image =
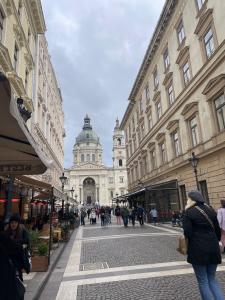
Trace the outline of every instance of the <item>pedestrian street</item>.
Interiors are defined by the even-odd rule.
[[[186,257],[176,252],[177,238],[182,231],[180,228],[173,228],[170,224],[154,226],[146,223],[142,228],[137,223],[134,228],[130,223],[128,228],[114,224],[106,227],[100,227],[99,221],[96,225],[87,225],[87,221],[85,226],[80,226],[75,237],[73,237],[53,273],[40,298],[44,300],[56,299],[59,300],[86,300],[105,299],[122,300],[126,299],[157,300],[168,300],[177,299],[200,300],[199,292],[191,266],[185,262]],[[223,257],[223,264],[218,267],[217,275],[225,293],[225,257]]]

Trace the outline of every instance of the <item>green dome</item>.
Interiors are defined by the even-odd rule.
[[[80,133],[76,139],[76,144],[79,143],[85,143],[89,142],[93,143],[100,144],[99,142],[99,138],[96,133],[92,130],[92,127],[90,123],[90,119],[87,115],[84,119],[84,124],[82,132]]]

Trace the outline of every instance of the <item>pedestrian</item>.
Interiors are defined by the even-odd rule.
[[[11,238],[14,242],[22,247],[23,251],[23,264],[21,265],[16,266],[18,270],[19,274],[19,278],[23,281],[22,269],[25,268],[26,272],[29,273],[30,271],[29,257],[29,252],[28,252],[30,248],[29,235],[24,225],[19,223],[21,222],[19,214],[15,214],[10,217],[8,227],[6,230],[6,235]]]
[[[19,297],[17,288],[16,279],[17,273],[19,269],[23,268],[23,255],[24,255],[22,246],[18,244],[9,237],[4,230],[4,225],[3,221],[0,221],[0,267],[1,265],[0,272],[0,282],[1,286],[0,291],[0,299],[5,300],[23,300],[23,296]]]
[[[144,211],[143,207],[139,206],[137,208],[137,218],[140,224],[140,226],[143,226],[144,224]]]
[[[225,199],[221,200],[221,207],[219,210],[218,208],[217,217],[221,231],[221,241],[223,248],[224,251],[223,251],[225,254]]]
[[[217,265],[221,263],[221,255],[219,245],[219,241],[221,237],[221,233],[217,218],[216,212],[212,208],[205,204],[202,194],[198,191],[192,191],[188,193],[188,199],[183,220],[184,235],[188,240],[187,259],[188,263],[192,264],[198,283],[201,296],[203,300],[209,300],[213,299],[218,300],[225,300],[220,286],[215,277],[216,273]]]
[[[105,224],[105,214],[106,212],[104,207],[102,206],[100,209],[100,214],[101,222],[101,226],[104,226]]]
[[[132,225],[134,226],[135,224],[136,213],[136,209],[134,206],[131,210],[130,216],[131,216]]]
[[[129,211],[127,207],[123,207],[122,209],[121,207],[121,215],[123,220],[124,226],[124,227],[128,227],[128,221],[129,215]]]
[[[94,208],[91,210],[90,217],[90,224],[96,224],[96,212]]]
[[[121,225],[121,213],[119,205],[117,205],[115,209],[115,214],[117,221],[117,225]]]
[[[158,217],[158,213],[155,207],[154,206],[150,212],[150,214],[151,214],[154,226],[156,226],[157,221]]]
[[[91,210],[89,207],[87,211],[88,219],[89,221],[90,215],[92,210]]]
[[[86,211],[84,207],[82,207],[80,212],[81,222],[81,226],[85,226],[85,223]]]

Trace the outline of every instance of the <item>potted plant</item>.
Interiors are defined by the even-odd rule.
[[[41,242],[42,243],[38,244],[34,254],[31,258],[32,262],[32,272],[43,272],[47,271],[48,267],[48,245]]]
[[[61,225],[61,232],[63,241],[68,241],[70,237],[70,225],[66,223],[65,223]]]

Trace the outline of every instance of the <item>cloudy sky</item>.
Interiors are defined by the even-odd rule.
[[[62,93],[64,105],[66,137],[65,142],[65,167],[70,167],[72,163],[72,151],[76,136],[80,133],[86,113],[90,116],[94,130],[99,135],[101,143],[104,149],[104,161],[109,167],[112,163],[111,159],[112,153],[112,134],[117,115],[121,121],[129,100],[127,100],[146,50],[162,9],[165,0],[62,0],[42,0],[42,3],[46,21],[49,50]]]

